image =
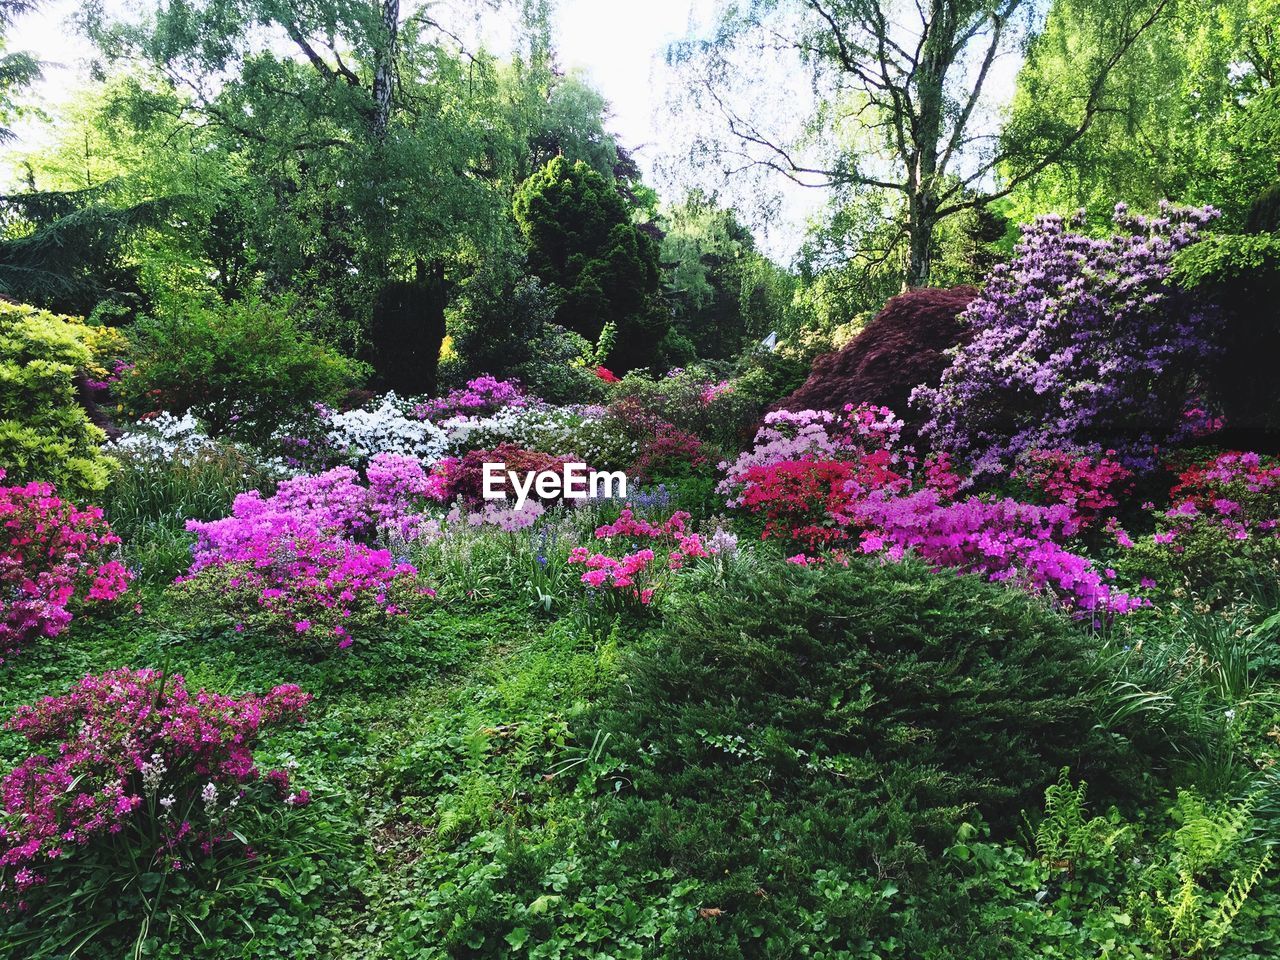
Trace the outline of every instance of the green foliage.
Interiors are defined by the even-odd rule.
[[[941,900],[917,907],[916,921],[903,926],[890,919],[901,888],[927,899],[930,852],[946,843],[957,820],[983,808],[1008,822],[1019,798],[1035,794],[1052,775],[1058,759],[1087,752],[1091,720],[1084,693],[1091,683],[1086,640],[1066,624],[1026,600],[965,578],[934,578],[914,566],[800,571],[777,560],[760,566],[733,561],[689,580],[654,634],[622,656],[620,684],[578,726],[601,747],[574,769],[586,836],[519,852],[505,843],[489,876],[469,875],[459,892],[471,906],[459,912],[456,955],[503,956],[514,935],[528,951],[565,949],[561,902],[581,902],[609,884],[623,884],[646,912],[629,919],[600,907],[591,922],[604,924],[599,955],[625,950],[635,922],[658,938],[651,955],[684,958],[786,955],[800,949],[821,949],[830,957],[868,956],[877,937],[898,938],[910,956],[923,944],[961,943],[963,916],[947,918]],[[519,908],[538,900],[541,911]]]
[[[1072,785],[1065,769],[1059,782],[1047,789],[1044,813],[1032,831],[1030,850],[975,841],[977,829],[961,829],[958,842],[946,851],[957,889],[981,903],[979,918],[985,937],[995,940],[1001,956],[1025,958],[1048,956],[1181,960],[1225,956],[1257,956],[1262,954],[1223,949],[1230,938],[1266,935],[1251,912],[1261,905],[1251,900],[1270,865],[1270,857],[1250,835],[1251,803],[1208,803],[1192,791],[1180,791],[1166,810],[1135,823],[1126,822],[1116,810],[1090,819],[1085,809],[1085,783]]]
[[[187,304],[170,307],[134,325],[136,367],[122,380],[121,391],[134,411],[139,414],[161,409],[181,414],[190,409],[206,421],[211,431],[263,442],[283,423],[308,411],[311,403],[336,403],[347,391],[360,385],[367,374],[364,366],[342,356],[306,332],[289,301],[273,304],[255,298],[224,305]]]
[[[631,210],[614,185],[581,161],[572,164],[558,156],[524,182],[516,192],[513,207],[515,219],[525,240],[530,269],[562,297],[556,316],[560,324],[594,341],[609,321],[617,325],[619,341],[611,361],[623,371],[651,360],[668,324],[653,302],[659,288],[659,253],[656,241],[632,222]]]
[[[1138,40],[1102,86],[1092,89],[1089,71],[1081,67],[1107,50],[1123,8],[1112,14],[1088,0],[1056,0],[1018,75],[1017,92],[1004,136],[1017,136],[1022,129],[1074,126],[1092,99],[1103,106],[1087,129],[1054,164],[1013,193],[1012,218],[1020,223],[1051,209],[1066,214],[1083,205],[1094,215],[1108,215],[1117,200],[1149,205],[1163,198],[1189,204],[1212,203],[1225,211],[1227,223],[1238,227],[1257,193],[1276,178],[1275,157],[1280,137],[1274,81],[1280,50],[1270,26],[1280,13],[1276,0],[1176,0]]]
[[[747,342],[757,340],[782,327],[794,286],[791,278],[760,253],[749,230],[741,224],[732,210],[722,208],[696,190],[664,216],[661,255],[668,298],[675,312],[674,327],[690,341],[693,356],[705,359],[727,359],[737,354]]]
[[[93,361],[85,342],[86,328],[78,320],[19,305],[0,303],[0,460],[7,472],[6,482],[46,481],[54,483],[65,496],[95,498],[107,484],[110,464],[97,449],[106,437],[90,420],[77,399],[76,381]]]

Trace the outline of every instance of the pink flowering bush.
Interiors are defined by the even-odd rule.
[[[1155,532],[1132,543],[1117,557],[1117,566],[1145,578],[1164,595],[1179,602],[1191,602],[1202,612],[1224,604],[1261,596],[1268,607],[1280,576],[1280,461],[1247,452],[1225,452],[1181,470],[1166,507],[1147,504],[1154,516]]]
[[[659,524],[637,516],[631,508],[624,508],[616,520],[598,527],[594,534],[598,549],[581,546],[572,549],[567,561],[570,566],[581,566],[584,570],[579,579],[610,613],[649,607],[671,572],[681,569],[692,560],[709,557],[720,551],[718,544],[705,542],[700,535],[688,529],[689,513],[679,510]]]
[[[55,637],[67,629],[79,607],[116,601],[128,590],[131,576],[120,562],[113,558],[120,541],[111,530],[98,507],[81,508],[57,496],[52,484],[32,482],[21,486],[0,486],[0,656],[39,637]]]
[[[266,695],[234,698],[204,691],[189,693],[181,676],[125,668],[86,677],[66,693],[17,710],[7,727],[26,738],[34,752],[10,771],[0,784],[0,910],[25,912],[42,899],[72,895],[119,896],[144,873],[214,874],[221,862],[254,856],[244,837],[255,821],[250,811],[269,805],[302,806],[310,800],[307,791],[293,788],[284,769],[261,774],[254,755],[264,735],[273,728],[300,721],[310,697],[295,686],[278,686]]]
[[[727,475],[720,488],[732,494],[728,504],[760,519],[762,539],[782,539],[785,549],[800,548],[788,561],[802,567],[831,560],[845,564],[853,541],[863,552],[898,559],[910,552],[936,567],[978,573],[1054,597],[1062,606],[1085,614],[1106,615],[1131,612],[1145,602],[1112,587],[1114,572],[1097,570],[1088,558],[1067,548],[1066,543],[1118,501],[1115,493],[1130,475],[1127,469],[1105,457],[1095,460],[1047,451],[1030,455],[1019,477],[1047,501],[1046,505],[958,496],[968,483],[946,452],[920,459],[910,448],[898,447],[901,423],[885,408],[847,406],[842,416],[813,411],[769,415],[753,449],[725,468]]]
[[[467,382],[464,387],[454,389],[443,397],[434,399],[418,405],[414,412],[419,419],[439,422],[457,416],[486,416],[505,408],[529,406],[533,401],[517,381],[503,381],[488,375],[483,375]]]
[[[927,488],[902,497],[870,497],[859,506],[867,529],[862,535],[862,552],[899,560],[909,551],[935,567],[982,574],[994,582],[1010,582],[1031,591],[1051,595],[1066,609],[1098,615],[1127,613],[1144,605],[1144,600],[1113,588],[1114,571],[1099,572],[1088,558],[1068,550],[1062,543],[1077,531],[1070,506],[1063,504],[1046,507],[1009,500],[990,501],[972,497],[946,504],[936,491]]]
[[[292,645],[349,647],[357,631],[384,625],[433,593],[420,584],[416,567],[374,543],[381,531],[402,540],[416,536],[428,522],[420,510],[442,498],[442,478],[426,472],[416,459],[380,453],[370,463],[365,484],[352,469],[343,467],[282,482],[273,496],[264,498],[256,491],[237,496],[230,517],[210,522],[190,521],[187,528],[197,534],[191,567],[173,588],[199,610],[235,624],[237,630],[253,629],[276,634]]]
[[[1037,501],[1051,505],[1060,504],[1071,508],[1073,522],[1079,530],[1092,526],[1121,503],[1121,498],[1132,490],[1132,472],[1113,458],[1115,451],[1110,449],[1103,455],[1094,457],[1053,450],[1031,450],[1012,473],[1012,478],[1022,481]]]
[[[1178,481],[1169,494],[1173,505],[1166,515],[1172,521],[1174,530],[1184,523],[1200,516],[1219,526],[1234,539],[1243,540],[1253,537],[1280,537],[1280,461],[1245,452],[1226,452],[1209,461],[1191,466],[1180,474]]]

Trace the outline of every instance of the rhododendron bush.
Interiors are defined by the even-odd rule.
[[[68,628],[78,608],[118,600],[127,590],[132,576],[114,556],[119,542],[97,507],[81,508],[58,497],[51,484],[34,482],[19,486],[0,486],[0,656],[38,637],[56,637]],[[0,482],[6,473],[0,468]]]
[[[68,692],[19,709],[8,722],[8,728],[26,738],[34,752],[9,772],[0,785],[4,811],[0,818],[0,909],[24,911],[45,892],[54,897],[65,895],[57,881],[64,873],[75,871],[77,889],[88,866],[107,867],[92,873],[98,883],[111,876],[125,885],[150,872],[209,872],[223,857],[253,857],[244,831],[251,828],[250,809],[261,804],[306,805],[309,792],[294,787],[285,769],[261,773],[254,756],[264,735],[277,726],[300,721],[310,696],[291,685],[278,686],[266,695],[234,698],[206,691],[188,692],[182,677],[151,670],[122,669],[86,677]],[[92,893],[118,894],[120,889]]]
[[[1156,448],[1190,429],[1182,416],[1194,394],[1195,378],[1213,352],[1213,316],[1170,282],[1173,255],[1197,241],[1203,227],[1218,214],[1211,208],[1174,208],[1165,204],[1154,218],[1130,215],[1123,204],[1115,209],[1116,234],[1102,239],[1071,231],[1061,217],[1047,216],[1026,227],[1012,261],[995,267],[985,287],[960,316],[972,335],[957,349],[938,386],[921,385],[911,398],[930,412],[921,430],[933,446],[970,459],[978,472],[996,472],[1030,449],[1115,450],[1126,466],[1154,467]]]

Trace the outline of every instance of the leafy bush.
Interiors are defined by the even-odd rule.
[[[921,386],[911,401],[929,410],[922,432],[935,447],[972,458],[977,472],[995,471],[1029,449],[1117,450],[1125,465],[1153,467],[1155,448],[1180,435],[1197,373],[1212,352],[1213,317],[1170,282],[1172,255],[1197,241],[1200,229],[1217,214],[1210,208],[1162,208],[1159,217],[1130,216],[1124,205],[1116,206],[1117,234],[1099,239],[1069,231],[1060,216],[1042,217],[1025,229],[1012,261],[995,267],[983,292],[968,305],[961,319],[971,333],[936,387]]]
[[[935,386],[948,365],[947,351],[960,343],[966,331],[958,318],[978,292],[970,286],[946,289],[928,288],[913,290],[890,299],[876,317],[841,350],[816,358],[808,379],[793,393],[774,405],[774,409],[799,410],[807,409],[839,411],[846,404],[869,403],[912,414],[907,402],[916,385]],[[912,433],[920,420],[918,415],[907,420]]]
[[[264,443],[281,424],[307,411],[316,402],[335,403],[367,376],[365,367],[338,354],[305,331],[288,303],[272,304],[254,298],[215,306],[190,302],[134,324],[135,365],[118,387],[132,409],[140,415],[162,409],[179,414],[191,410],[201,417],[215,435],[227,434]]]
[[[32,482],[22,486],[0,486],[0,598],[0,656],[40,636],[55,637],[67,629],[79,605],[115,601],[127,591],[131,576],[114,556],[120,541],[103,519],[102,511],[96,507],[80,508],[58,497],[50,484]],[[5,470],[0,469],[0,481],[5,480]]]
[[[1095,685],[1088,639],[1023,597],[965,578],[931,576],[915,565],[880,567],[861,563],[810,571],[773,563],[756,569],[738,564],[693,571],[665,608],[664,625],[624,657],[617,689],[579,728],[609,736],[605,754],[581,783],[592,812],[585,848],[598,852],[586,870],[651,885],[645,898],[657,903],[696,884],[698,907],[662,933],[661,956],[692,958],[764,956],[824,948],[832,957],[859,956],[854,945],[895,940],[906,955],[920,955],[911,945],[942,942],[961,919],[943,890],[932,906],[938,927],[920,922],[930,909],[921,903],[909,923],[894,914],[902,892],[928,893],[934,854],[952,842],[956,823],[983,813],[1004,833],[1017,825],[1017,811],[1051,782],[1060,761],[1103,758],[1089,705]],[[661,866],[670,866],[678,881],[661,879]],[[539,917],[525,916],[537,938]]]
[[[224,874],[256,856],[246,835],[258,807],[274,804],[301,806],[310,801],[307,790],[294,788],[285,769],[261,775],[253,756],[263,736],[274,727],[299,720],[310,697],[293,685],[279,686],[266,695],[233,698],[203,690],[189,694],[182,678],[151,670],[122,669],[85,678],[67,693],[18,709],[8,727],[24,736],[35,751],[8,773],[3,782],[3,814],[0,818],[0,916],[8,912],[28,928],[25,947],[59,951],[134,921],[138,956],[152,926],[162,930],[161,917],[181,915],[182,903],[173,903],[167,887],[216,886]],[[60,943],[49,944],[50,935],[65,937]]]
[[[0,462],[9,472],[10,481],[45,481],[53,483],[71,497],[95,496],[108,484],[109,464],[97,448],[106,438],[102,431],[91,423],[84,408],[77,402],[77,378],[92,365],[92,356],[84,341],[88,328],[72,318],[10,303],[0,303]]]
[[[711,367],[674,368],[664,377],[655,380],[639,374],[627,374],[614,389],[615,399],[631,399],[642,408],[675,426],[725,450],[733,450],[749,436],[765,406],[754,392],[750,383],[744,385],[737,379],[728,379]]]

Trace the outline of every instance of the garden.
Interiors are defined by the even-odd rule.
[[[1002,54],[1020,5],[915,4],[921,26],[886,25],[890,4],[751,4],[719,13],[714,38],[670,49],[669,68],[692,82],[677,109],[726,121],[718,149],[699,133],[688,151],[748,182],[818,171],[813,132],[826,130],[828,199],[787,266],[751,227],[747,206],[691,185],[680,202],[664,201],[613,133],[604,95],[554,63],[556,15],[536,3],[517,11],[514,50],[494,54],[437,6],[157,3],[139,20],[86,6],[74,21],[99,61],[35,147],[10,130],[5,162],[24,172],[0,211],[0,957],[634,960],[942,960],[946,958],[1264,959],[1280,944],[1280,124],[1273,0],[1103,4],[1058,0],[1027,20],[993,160],[962,165],[987,49]],[[787,147],[731,105],[752,91],[743,51],[788,49],[787,30],[819,96],[808,132]],[[37,57],[0,56],[5,122],[30,123]],[[854,103],[864,139],[822,126]],[[947,117],[927,144],[929,89]],[[934,161],[924,181],[894,146]],[[31,11],[0,2],[6,30]]]

